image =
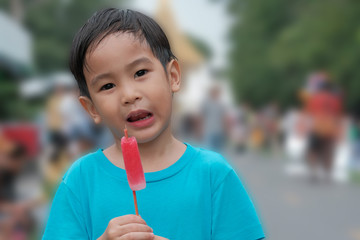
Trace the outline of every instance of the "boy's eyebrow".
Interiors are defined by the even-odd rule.
[[[94,77],[91,81],[91,85],[94,86],[97,82],[103,78],[109,77],[111,74],[112,73],[105,73],[101,74],[97,76]]]
[[[139,58],[130,63],[126,66],[126,69],[130,69],[134,67],[139,64],[144,63],[152,63],[152,62],[149,58],[145,57],[140,57],[142,58]]]

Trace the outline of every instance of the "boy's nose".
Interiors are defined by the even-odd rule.
[[[137,101],[141,100],[141,96],[137,90],[133,88],[126,88],[122,93],[122,100],[121,100],[124,105],[133,104]]]
[[[124,104],[128,105],[126,104],[132,104],[136,102],[136,101],[142,99],[139,97],[135,97],[133,98],[128,98],[125,102],[124,100]]]

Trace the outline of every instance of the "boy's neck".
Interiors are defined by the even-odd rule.
[[[139,143],[138,145],[144,172],[153,172],[162,170],[172,165],[182,156],[186,149],[186,145],[181,142],[175,138],[172,134],[170,126],[159,136],[150,142],[144,143]],[[121,147],[121,143],[118,138],[115,145],[105,152],[105,154],[109,159],[112,163],[121,168],[124,168],[123,161],[118,161],[122,158]]]
[[[143,166],[145,172],[152,172],[162,170],[170,166],[176,162],[180,158],[184,152],[186,148],[184,144],[178,141],[172,134],[166,138],[162,139],[158,138],[151,142],[147,143],[138,144]]]

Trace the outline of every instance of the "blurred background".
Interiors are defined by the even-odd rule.
[[[360,62],[360,2],[352,0],[222,0],[138,0],[134,1],[118,0],[0,0],[0,239],[40,239],[45,226],[52,199],[62,176],[72,162],[85,153],[111,145],[111,136],[103,126],[95,126],[77,102],[78,92],[74,80],[67,67],[69,51],[74,34],[96,10],[109,6],[137,9],[155,18],[164,29],[180,62],[183,73],[183,89],[175,98],[175,134],[184,141],[222,152],[239,174],[257,209],[268,239],[275,240],[296,239],[360,240],[360,72],[358,66]]]

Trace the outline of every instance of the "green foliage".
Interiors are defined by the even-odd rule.
[[[121,2],[113,0],[46,0],[42,1],[39,1],[33,5],[27,6],[27,10],[25,22],[26,25],[33,35],[34,39],[35,59],[37,68],[41,72],[48,72],[61,69],[67,69],[69,53],[73,37],[78,30],[94,12],[105,7],[113,6],[119,6]]]
[[[4,0],[0,0],[0,9],[4,9],[9,10],[10,6],[8,5],[10,5],[10,1]]]
[[[297,100],[297,93],[304,83],[307,75],[312,71],[321,70],[327,70],[336,82],[344,89],[346,104],[350,110],[354,110],[360,101],[360,80],[360,73],[357,69],[357,65],[360,61],[360,14],[360,2],[351,0],[274,0],[270,1],[264,0],[229,0],[229,12],[236,20],[231,32],[231,36],[233,48],[230,57],[231,65],[229,69],[230,76],[233,81],[238,100],[246,101],[256,106],[262,105],[271,101],[276,101],[285,106],[292,104]]]
[[[8,78],[4,78],[4,76],[0,76],[0,103],[1,101],[0,108],[0,120],[12,120],[16,119],[18,120],[23,119],[27,119],[30,115],[29,111],[29,107],[26,101],[21,99],[18,95],[18,83]]]

